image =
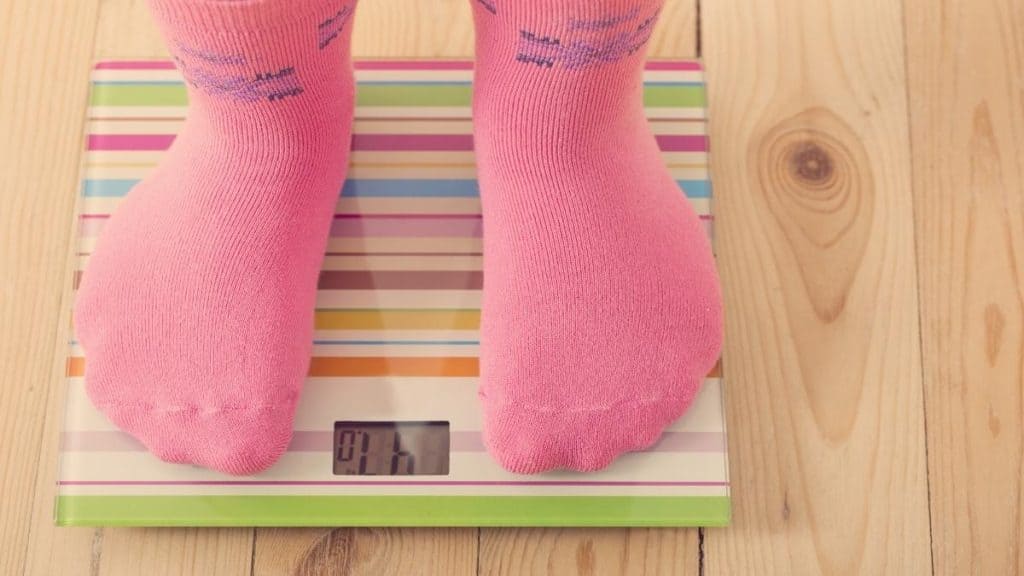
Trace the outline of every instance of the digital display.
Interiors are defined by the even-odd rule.
[[[421,422],[367,421],[337,421],[334,428],[334,457],[333,470],[335,475],[362,476],[390,476],[445,475],[449,474],[450,427],[448,422],[438,421]]]

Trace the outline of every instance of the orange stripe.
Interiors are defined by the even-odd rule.
[[[479,375],[478,359],[467,357],[460,358],[436,357],[313,357],[310,368],[310,377],[376,377],[385,376],[408,377],[475,377]]]
[[[313,377],[376,377],[385,376],[408,377],[475,377],[479,374],[478,359],[473,357],[314,357],[311,362],[309,375]],[[67,377],[80,377],[84,375],[85,367],[85,357],[70,357],[67,362]]]
[[[84,375],[85,363],[85,359],[81,357],[68,357],[66,365],[66,375],[69,377],[80,377]]]
[[[368,309],[364,310],[318,310],[315,314],[315,329],[320,330],[478,330],[480,322],[480,312],[476,310],[457,310],[443,309],[433,310]]]
[[[478,358],[472,357],[453,358],[411,357],[313,357],[311,363],[309,375],[313,377],[376,377],[385,376],[408,377],[476,377],[479,373]],[[67,377],[80,377],[84,375],[85,359],[81,357],[72,357],[67,359]],[[719,361],[708,375],[709,378],[722,378],[722,365]]]
[[[722,378],[722,362],[723,361],[719,360],[707,376],[709,378]]]

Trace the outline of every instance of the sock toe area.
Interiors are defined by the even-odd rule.
[[[538,407],[508,403],[490,406],[484,397],[484,441],[487,449],[504,469],[517,474],[532,474],[561,469],[582,472],[592,472],[606,468],[622,454],[644,450],[654,445],[667,427],[683,415],[694,399],[690,397],[662,397],[646,399],[630,399],[613,405],[588,407],[554,408]]]
[[[156,457],[168,463],[194,465],[233,475],[252,475],[270,468],[286,450],[291,440],[293,423],[305,369],[302,363],[290,362],[287,368],[270,364],[262,369],[251,366],[249,371],[231,370],[224,372],[201,370],[189,374],[186,365],[177,365],[167,360],[142,363],[125,363],[126,355],[113,354],[107,346],[95,346],[85,369],[85,390],[92,404],[117,427],[137,440]]]
[[[196,406],[167,406],[157,407],[143,404],[129,405],[100,405],[103,411],[114,424],[137,439],[153,454],[165,462],[196,465],[232,475],[251,475],[265,470],[274,464],[286,450],[291,440],[295,406],[210,407]]]

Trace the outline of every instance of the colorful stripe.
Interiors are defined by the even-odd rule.
[[[301,487],[316,486],[349,487],[382,486],[471,487],[485,486],[496,487],[692,487],[711,487],[726,486],[727,482],[715,481],[592,481],[585,480],[567,481],[520,480],[514,481],[466,481],[444,480],[365,480],[327,480],[323,481],[281,480],[213,480],[209,481],[143,480],[57,481],[60,486],[242,486],[250,487],[271,486],[290,486]]]
[[[356,96],[356,107],[374,107],[469,108],[472,103],[472,87],[461,83],[441,83],[427,84],[397,82],[385,84],[358,85]],[[187,91],[184,83],[172,84],[115,84],[94,84],[90,99],[90,105],[96,107],[183,107],[187,105]],[[643,97],[645,107],[656,108],[703,108],[706,103],[703,86],[681,83],[673,84],[645,85]]]
[[[438,526],[652,526],[724,526],[731,514],[729,497],[698,497],[576,496],[572,497],[490,496],[118,496],[76,496],[58,496],[57,523],[63,526],[282,526]]]
[[[404,72],[419,70],[431,71],[448,70],[474,70],[473,61],[464,60],[392,60],[362,60],[354,62],[354,67],[357,71],[364,70],[380,70]],[[166,60],[117,60],[115,61],[100,61],[95,66],[95,70],[176,70],[173,62]],[[691,71],[703,71],[702,63],[695,61],[662,60],[652,60],[646,63],[646,70]]]
[[[483,281],[482,272],[414,271],[376,271],[372,272],[352,271],[326,271],[321,273],[319,285],[319,289],[347,289],[362,290],[371,289],[394,290],[478,290],[482,288]]]
[[[365,218],[336,218],[331,228],[331,237],[372,237],[376,236],[397,237],[483,237],[483,226],[481,218],[423,216],[415,218],[407,217],[403,218],[387,217]]]
[[[479,363],[477,357],[394,357],[314,356],[310,361],[309,376],[315,378],[323,378],[408,377],[477,377],[479,373]],[[81,377],[85,375],[86,362],[84,357],[68,357],[65,374],[69,377]],[[708,375],[707,378],[721,378],[721,366],[719,362]]]
[[[435,310],[431,309],[411,310],[350,310],[317,310],[315,317],[315,329],[320,330],[427,330],[441,328],[452,330],[477,330],[480,323],[480,310]],[[362,273],[363,278],[373,276],[369,273]]]
[[[433,179],[431,180],[347,180],[341,193],[342,197],[360,198],[479,198],[479,188],[476,180],[447,180]],[[122,198],[140,181],[136,179],[87,179],[83,181],[82,193],[85,198]],[[678,183],[689,198],[710,198],[710,184],[705,180],[683,180]]]
[[[142,452],[147,449],[131,435],[118,431],[71,431],[61,434],[61,452]],[[725,449],[725,434],[712,432],[666,432],[656,445],[647,450],[651,452],[720,452]],[[322,431],[295,431],[291,442],[288,448],[288,452],[329,452],[333,450],[333,430]],[[450,444],[452,452],[467,452],[482,453],[486,451],[481,431],[451,431]]]
[[[352,139],[352,151],[363,151],[473,151],[473,135],[465,134],[355,134]],[[87,141],[87,151],[164,151],[170,148],[176,136],[168,134],[101,134],[89,134]],[[702,135],[660,135],[655,137],[663,152],[707,152],[707,138]]]

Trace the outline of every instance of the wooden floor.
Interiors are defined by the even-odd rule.
[[[89,66],[95,58],[163,55],[141,0],[0,0],[0,500],[0,574],[201,575],[358,574],[710,574],[1024,574],[1024,144],[1024,1],[1008,0],[700,0],[669,0],[652,52],[659,57],[704,56],[709,72],[719,254],[727,304],[727,396],[734,503],[734,526],[719,530],[205,530],[55,529],[51,521],[60,420],[70,244]],[[355,49],[360,56],[469,56],[473,47],[467,0],[362,0]]]

